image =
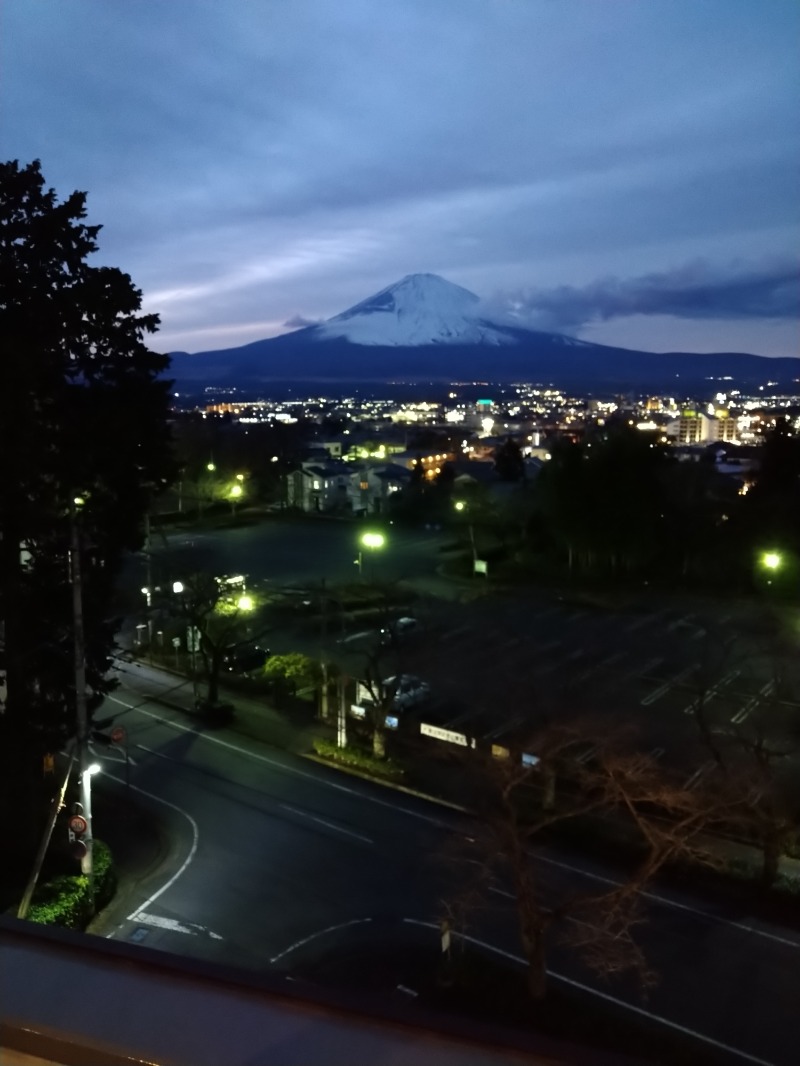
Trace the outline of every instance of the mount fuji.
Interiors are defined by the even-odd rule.
[[[196,353],[173,352],[169,373],[184,389],[194,385],[254,388],[271,382],[302,381],[335,382],[440,381],[546,382],[561,387],[661,390],[687,392],[715,378],[730,378],[736,385],[789,384],[800,376],[800,360],[739,354],[648,353],[586,342],[563,335],[532,330],[484,317],[479,296],[434,274],[412,274],[326,321],[276,337],[234,348]]]

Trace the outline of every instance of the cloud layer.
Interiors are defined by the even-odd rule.
[[[797,351],[795,324],[774,314],[785,302],[774,279],[764,277],[760,290],[739,288],[712,265],[683,280],[675,264],[779,262],[800,248],[800,143],[795,135],[800,76],[796,53],[800,16],[797,0],[647,0],[569,0],[398,0],[387,6],[368,0],[179,0],[108,4],[92,0],[4,0],[0,41],[6,158],[41,159],[45,178],[63,197],[76,188],[89,191],[89,221],[102,223],[101,257],[129,272],[162,320],[162,346],[190,350],[239,344],[280,332],[295,315],[311,321],[332,316],[411,272],[435,272],[482,295],[523,289],[563,328],[603,329],[609,343],[655,301],[681,315],[683,345],[746,346],[773,355]],[[665,316],[646,311],[645,347],[661,344]],[[686,317],[705,300],[726,318]]]
[[[613,277],[602,278],[581,287],[569,286],[524,290],[498,295],[486,303],[487,314],[494,310],[530,328],[569,333],[579,332],[588,324],[637,315],[654,316],[668,315],[681,319],[736,319],[795,320],[800,313],[800,261],[782,258],[757,265],[735,264],[722,268],[699,259],[673,270],[624,279]]]

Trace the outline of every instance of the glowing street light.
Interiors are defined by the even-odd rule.
[[[254,610],[254,600],[248,595],[243,595],[237,601],[237,606],[239,610],[246,611]]]
[[[762,562],[765,567],[770,570],[777,570],[782,565],[782,558],[779,552],[773,551],[768,551],[762,554]]]
[[[172,585],[172,590],[174,594],[178,595],[184,592],[184,584],[180,581],[175,581]]]
[[[241,497],[243,493],[243,489],[240,484],[232,485],[229,491],[229,496],[235,499]]]
[[[454,509],[459,512],[463,512],[467,506],[464,501],[459,500],[454,503]]]
[[[359,539],[359,550],[357,559],[355,561],[359,571],[359,575],[362,581],[364,577],[363,570],[364,548],[374,552],[379,550],[385,547],[386,541],[384,534],[374,531],[366,531]]]
[[[206,466],[207,471],[209,472],[213,472],[216,470],[216,466],[213,462],[209,462]]]

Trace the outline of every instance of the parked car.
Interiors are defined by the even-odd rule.
[[[242,674],[262,669],[271,653],[262,647],[252,644],[246,645],[232,645],[225,651],[222,662],[224,669],[231,673]]]
[[[403,674],[384,679],[382,683],[386,692],[394,692],[391,706],[393,710],[402,711],[424,702],[430,695],[430,684],[413,675]]]
[[[409,616],[403,616],[391,622],[387,626],[380,628],[381,644],[389,644],[403,640],[419,630],[419,623],[417,619]]]

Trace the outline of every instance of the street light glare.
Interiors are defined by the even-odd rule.
[[[372,549],[379,549],[384,547],[385,543],[385,538],[383,534],[378,532],[365,532],[361,538],[361,543],[366,547]]]
[[[184,590],[184,584],[180,581],[174,581],[172,587],[173,593],[178,594],[182,593]]]
[[[102,771],[102,766],[98,763],[92,763],[84,769],[86,770],[83,772],[89,776],[92,776]]]
[[[237,607],[243,611],[248,611],[253,609],[254,605],[253,599],[249,596],[241,596],[237,602]]]
[[[242,486],[240,484],[236,484],[231,486],[229,494],[232,497],[240,497],[243,492]]]
[[[466,506],[465,501],[456,501],[454,505],[456,511],[461,511],[465,510]]]
[[[766,568],[773,570],[779,568],[782,562],[781,555],[777,552],[772,551],[768,552],[765,552],[763,556],[763,563]]]

